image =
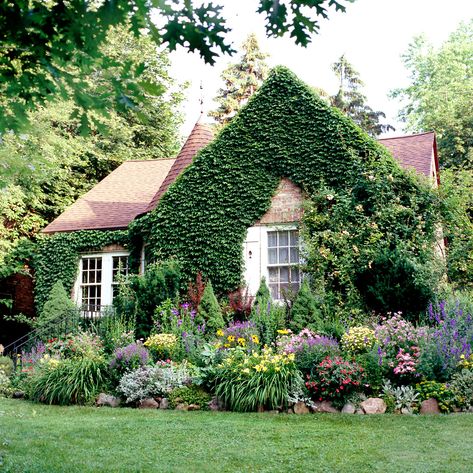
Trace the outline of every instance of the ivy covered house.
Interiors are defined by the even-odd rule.
[[[409,229],[412,213],[421,215],[425,231],[433,231],[424,197],[415,199],[425,186],[411,173],[404,172],[401,168],[411,168],[423,175],[435,186],[439,184],[438,162],[434,132],[375,141],[337,110],[330,107],[285,68],[276,68],[242,111],[214,138],[211,126],[198,122],[176,158],[151,161],[131,161],[124,163],[43,230],[45,237],[36,264],[36,299],[39,306],[43,305],[54,282],[60,278],[77,303],[93,311],[112,302],[117,273],[129,271],[129,255],[135,271],[144,270],[145,262],[157,258],[176,257],[181,263],[185,275],[191,280],[198,271],[211,280],[216,292],[225,293],[245,284],[254,295],[263,276],[268,281],[273,298],[280,299],[286,287],[298,288],[301,276],[299,271],[300,253],[299,225],[304,199],[310,199],[322,188],[333,189],[337,196],[348,196],[354,207],[366,209],[367,217],[389,207],[394,195],[399,195],[396,214],[383,215],[387,229],[392,219],[403,223],[403,238],[413,238]],[[399,235],[391,233],[392,245],[396,245]]]

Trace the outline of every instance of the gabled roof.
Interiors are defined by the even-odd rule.
[[[192,131],[178,155],[168,174],[162,183],[145,211],[150,211],[155,208],[160,198],[188,165],[191,164],[193,159],[197,152],[213,140],[214,136],[212,126],[208,124],[204,124],[199,120],[195,125]]]
[[[395,158],[403,168],[414,168],[417,172],[431,178],[431,173],[432,153],[434,153],[435,162],[437,175],[438,175],[438,160],[436,155],[435,132],[427,132],[425,133],[389,138],[384,138],[377,140],[382,144],[389,149]]]
[[[43,230],[43,233],[63,232],[90,229],[125,229],[136,216],[146,211],[156,191],[160,187],[176,159],[159,159],[161,160],[126,161],[67,209]]]

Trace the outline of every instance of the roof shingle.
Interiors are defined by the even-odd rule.
[[[161,185],[176,159],[161,159],[159,160],[137,161],[126,161],[67,209],[44,229],[43,233],[63,232],[90,229],[119,229],[126,228],[133,219],[138,215],[145,212],[156,191]]]
[[[384,138],[377,140],[382,144],[390,151],[402,167],[407,168],[413,168],[418,172],[430,178],[431,168],[432,154],[434,150],[435,132],[428,132],[426,133],[389,138]]]

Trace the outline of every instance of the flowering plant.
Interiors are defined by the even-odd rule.
[[[224,329],[220,329],[216,331],[217,339],[217,347],[221,349],[226,349],[238,347],[246,348],[250,351],[254,350],[260,343],[255,324],[250,321],[236,321],[231,323]]]
[[[120,374],[121,374],[145,365],[149,362],[149,352],[140,341],[135,343],[132,343],[122,348],[116,348],[110,361],[109,366]]]
[[[276,354],[270,348],[263,349],[261,354],[255,351],[249,353],[241,348],[228,349],[228,355],[217,368],[214,379],[215,393],[231,410],[240,411],[254,411],[261,407],[272,409],[287,405],[289,394],[296,384],[302,384],[302,379],[296,366],[294,354]]]
[[[416,385],[416,390],[419,394],[421,401],[431,398],[435,398],[438,402],[440,410],[445,413],[451,412],[453,410],[454,406],[455,393],[445,384],[434,381],[426,381],[426,380]]]
[[[152,335],[144,342],[144,346],[149,348],[158,360],[166,359],[167,358],[171,358],[177,348],[178,342],[176,335],[168,333],[161,333]]]
[[[58,356],[62,358],[81,358],[94,359],[98,361],[103,360],[103,345],[99,336],[89,332],[80,330],[77,334],[69,334],[64,339],[54,338],[48,340],[45,347],[47,353]]]
[[[346,361],[338,356],[332,358],[327,356],[316,368],[311,375],[307,375],[307,380],[305,384],[312,396],[314,400],[319,401],[328,400],[333,401],[339,404],[343,404],[347,396],[361,387],[365,377],[364,369],[355,362]]]
[[[373,346],[376,341],[375,332],[371,329],[367,327],[360,326],[350,328],[341,338],[341,345],[344,350],[352,354],[356,354],[368,351]]]
[[[473,370],[473,354],[472,354],[468,357],[465,356],[465,354],[461,354],[459,358],[458,367],[458,368],[463,369]]]

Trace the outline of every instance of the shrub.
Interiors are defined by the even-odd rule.
[[[472,354],[468,357],[467,357],[464,354],[460,355],[459,360],[457,367],[461,369],[472,370],[473,370],[473,354]]]
[[[357,363],[364,368],[365,377],[365,381],[369,386],[371,391],[375,393],[379,392],[383,385],[387,370],[387,366],[383,363],[378,351],[379,347],[374,345],[371,349],[364,353],[358,354],[354,358]]]
[[[44,340],[54,337],[60,336],[65,331],[73,331],[78,325],[78,320],[79,314],[78,309],[65,290],[61,281],[59,279],[52,287],[47,300],[45,303],[39,316],[32,324],[32,328],[39,331],[40,337]]]
[[[338,343],[335,339],[315,334],[308,329],[304,329],[298,335],[286,334],[281,334],[277,342],[278,351],[282,353],[291,353],[295,354],[295,360],[298,368],[305,374],[311,373],[312,369],[317,366],[320,362],[328,356],[336,356],[340,354]]]
[[[3,372],[9,378],[12,374],[14,369],[14,365],[12,359],[9,357],[0,355],[0,372]]]
[[[194,385],[189,386],[185,386],[181,388],[177,388],[171,391],[168,396],[169,404],[170,408],[175,408],[178,404],[197,405],[202,410],[209,410],[208,404],[211,400],[211,395],[206,392],[205,390],[198,386]]]
[[[198,321],[205,324],[207,330],[215,331],[224,327],[224,321],[221,309],[214,293],[210,280],[206,284],[197,312]]]
[[[255,325],[252,321],[240,322],[242,321],[236,321],[231,323],[224,329],[217,330],[216,334],[217,338],[217,345],[219,349],[228,349],[238,347],[246,348],[248,351],[252,351],[253,349],[257,349],[260,343],[258,332]]]
[[[299,331],[305,328],[316,330],[320,327],[320,310],[318,309],[316,300],[311,290],[307,279],[304,279],[292,305],[290,327],[294,331]]]
[[[30,382],[27,392],[28,397],[32,400],[49,404],[69,405],[72,404],[85,404],[91,402],[99,392],[105,389],[108,383],[107,374],[107,368],[104,362],[96,359],[84,358],[73,358],[75,359],[56,360],[52,363],[47,362],[35,373]]]
[[[155,309],[167,299],[175,299],[179,293],[180,283],[180,266],[173,260],[148,265],[144,274],[133,276],[129,278],[129,284],[130,292],[129,297],[133,302],[134,312],[136,317],[135,334],[135,339],[146,338],[150,333],[153,326],[153,316]]]
[[[245,320],[249,318],[252,311],[253,303],[254,298],[249,294],[248,287],[244,288],[240,288],[239,288],[228,295],[229,304],[233,313],[233,318],[240,320]]]
[[[455,394],[453,390],[448,387],[443,383],[439,383],[435,381],[423,381],[416,385],[416,390],[419,394],[420,399],[421,401],[426,400],[430,398],[435,398],[438,402],[440,410],[445,413],[451,412],[454,408],[455,404]]]
[[[100,337],[103,343],[104,349],[107,353],[111,353],[118,347],[124,347],[134,342],[135,326],[134,315],[130,316],[113,310],[108,313],[105,313],[95,324],[95,330]]]
[[[469,369],[462,369],[461,372],[453,374],[450,384],[450,388],[455,394],[455,399],[457,404],[461,407],[466,409],[471,406],[473,406],[473,370]]]
[[[346,361],[337,356],[332,358],[328,356],[312,371],[312,374],[307,376],[306,386],[315,401],[321,401],[326,400],[333,401],[334,405],[339,406],[343,406],[348,396],[354,392],[362,388],[362,384],[365,379],[364,369],[355,362]]]
[[[173,356],[176,351],[178,343],[177,337],[174,334],[162,333],[152,335],[144,342],[144,346],[149,348],[151,352],[157,360],[163,360],[173,358]]]
[[[119,383],[117,391],[125,396],[127,402],[129,403],[152,397],[167,396],[173,389],[185,386],[191,382],[191,377],[186,364],[182,364],[178,365],[164,362],[155,366],[145,366],[124,374]]]
[[[402,385],[394,388],[388,380],[383,387],[383,392],[382,396],[387,404],[387,411],[392,412],[396,410],[400,411],[406,409],[411,413],[417,409],[419,400],[419,395],[412,386],[408,386]]]
[[[229,351],[229,355],[224,360],[222,364],[218,366],[214,380],[215,392],[218,397],[222,399],[226,406],[233,411],[243,412],[256,411],[260,406],[270,410],[287,406],[289,393],[293,391],[295,385],[302,383],[302,379],[294,361],[294,354],[274,354],[271,349],[265,349],[261,354],[254,352],[249,354],[238,348]]]
[[[372,348],[376,340],[375,334],[374,330],[370,329],[367,327],[352,327],[342,336],[341,341],[341,345],[344,350],[351,354],[356,354],[365,352]]]

